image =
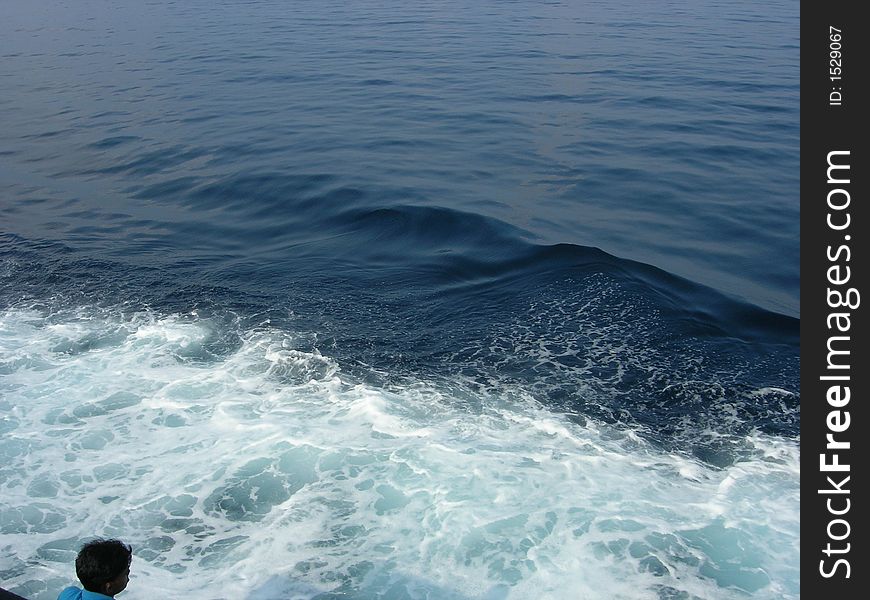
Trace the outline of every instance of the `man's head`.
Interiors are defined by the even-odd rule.
[[[131,547],[116,539],[95,539],[82,547],[76,558],[76,573],[85,590],[102,594],[112,597],[126,588],[128,582],[132,557]]]

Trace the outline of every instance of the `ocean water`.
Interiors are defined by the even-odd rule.
[[[0,585],[34,600],[52,599],[75,580],[73,560],[80,543],[95,535],[122,537],[134,547],[131,583],[121,598],[430,600],[799,598],[799,4],[741,1],[511,2],[479,0],[386,2],[47,0],[0,6]]]

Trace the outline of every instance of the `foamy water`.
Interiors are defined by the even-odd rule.
[[[662,451],[631,432],[588,421],[582,426],[541,407],[522,389],[507,387],[483,397],[461,382],[418,381],[381,390],[354,380],[337,362],[298,341],[294,333],[269,327],[227,332],[227,324],[189,314],[125,313],[82,308],[54,314],[15,308],[0,314],[0,532],[0,579],[6,587],[36,600],[52,598],[74,579],[74,555],[83,540],[95,534],[120,537],[134,545],[133,578],[123,598],[177,597],[241,599],[334,598],[526,599],[559,598],[799,598],[799,449],[796,441],[756,434],[745,439],[755,454],[725,469],[716,469],[681,454]]]

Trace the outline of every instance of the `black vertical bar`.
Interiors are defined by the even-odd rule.
[[[801,472],[801,596],[808,598],[864,599],[870,591],[870,565],[866,561],[870,536],[866,528],[870,482],[866,466],[870,435],[867,409],[870,360],[866,311],[870,310],[870,290],[865,286],[869,263],[866,250],[870,227],[867,187],[870,171],[867,152],[867,122],[870,109],[865,82],[870,73],[867,39],[870,34],[870,22],[859,15],[860,2],[814,1],[801,4]]]

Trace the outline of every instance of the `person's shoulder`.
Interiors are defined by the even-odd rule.
[[[56,600],[80,600],[82,597],[82,589],[74,586],[71,586],[64,589],[60,594]]]
[[[112,600],[111,597],[97,593],[84,590],[75,586],[71,586],[63,590],[58,597],[57,600],[103,600],[105,599]]]
[[[85,590],[81,590],[81,595],[76,598],[81,598],[81,600],[113,600],[112,597],[95,592]]]

